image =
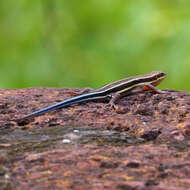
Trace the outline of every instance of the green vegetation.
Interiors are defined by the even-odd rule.
[[[190,1],[186,0],[160,0],[154,1],[144,0],[134,1],[130,0],[126,1],[117,0],[93,0],[87,1],[65,0],[48,0],[44,1],[40,0],[36,1],[19,0],[15,1],[7,0],[0,0],[0,88],[19,88],[37,86],[66,87],[97,87],[109,82],[133,75],[146,73],[155,70],[163,70],[169,75],[160,88],[169,88],[190,90],[190,5]]]

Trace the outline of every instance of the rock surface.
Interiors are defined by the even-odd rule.
[[[154,94],[150,92],[143,92],[124,97],[118,102],[119,110],[114,110],[105,102],[91,102],[74,105],[63,109],[54,111],[33,119],[28,123],[17,123],[10,120],[27,114],[42,108],[80,94],[82,89],[29,88],[31,89],[10,90],[0,89],[0,188],[1,189],[77,189],[117,189],[121,190],[128,189],[133,190],[150,189],[157,190],[190,189],[190,153],[189,149],[190,143],[190,93],[182,91],[165,90],[166,94]]]

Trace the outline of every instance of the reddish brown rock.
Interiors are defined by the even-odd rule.
[[[30,88],[32,89],[10,90],[0,89],[0,162],[0,188],[7,189],[75,189],[93,189],[105,189],[156,190],[181,190],[190,189],[190,153],[189,149],[190,143],[190,93],[179,91],[165,90],[166,94],[154,94],[150,92],[144,92],[124,97],[119,102],[119,110],[114,110],[105,102],[91,102],[74,105],[63,109],[54,111],[33,119],[28,123],[17,123],[10,120],[24,115],[74,96],[80,94],[81,90],[76,89]]]
[[[121,99],[119,103],[120,108],[117,111],[112,109],[106,102],[89,102],[71,106],[60,110],[54,111],[33,119],[29,124],[25,125],[26,128],[56,126],[60,125],[63,127],[68,125],[75,126],[94,126],[106,129],[113,129],[119,131],[124,131],[131,133],[148,141],[151,140],[164,141],[164,142],[173,140],[182,141],[187,137],[189,137],[190,125],[190,94],[186,92],[166,90],[164,94],[153,94],[149,92],[144,92],[128,96]],[[14,127],[18,127],[17,123],[9,121],[10,120],[24,115],[74,96],[78,95],[80,92],[79,88],[74,90],[70,89],[59,89],[37,88],[30,88],[32,89],[14,90],[0,90],[0,116],[1,122],[0,126]],[[24,125],[24,123],[19,124]]]
[[[13,183],[17,190],[28,189],[65,189],[82,190],[90,189],[94,190],[107,189],[117,189],[121,190],[125,189],[144,190],[185,190],[190,188],[190,167],[189,152],[179,152],[177,153],[175,149],[166,145],[158,145],[148,144],[128,147],[94,146],[72,147],[68,146],[61,149],[35,154],[26,154],[22,160],[15,162],[11,171],[11,175],[13,179]]]

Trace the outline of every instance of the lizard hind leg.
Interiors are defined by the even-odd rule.
[[[94,91],[94,89],[92,88],[83,88],[85,89],[81,89],[79,93],[80,94],[84,94],[89,93]]]
[[[121,95],[117,93],[116,93],[114,94],[113,94],[111,99],[109,103],[109,105],[112,106],[110,107],[115,109],[118,110],[119,106],[115,104],[119,101],[119,100],[121,97]]]

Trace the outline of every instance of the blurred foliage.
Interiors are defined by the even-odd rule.
[[[164,71],[168,74],[168,78],[162,83],[160,88],[169,88],[190,90],[189,80],[190,62],[190,0],[160,0],[154,1],[144,0],[134,1],[130,0],[126,1],[120,0],[91,0],[87,1],[65,0],[35,0],[31,1],[23,0],[0,0],[0,88],[19,88],[36,86],[67,87],[97,87],[109,82],[130,76],[149,72],[153,70],[160,70]]]

